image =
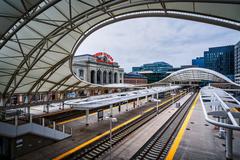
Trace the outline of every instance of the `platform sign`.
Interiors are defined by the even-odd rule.
[[[97,114],[98,112],[97,116],[98,114],[98,121],[101,120],[103,120],[103,109],[99,110],[98,110]]]

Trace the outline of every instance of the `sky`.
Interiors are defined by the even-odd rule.
[[[75,55],[88,54],[93,54],[97,52],[105,52],[109,54],[113,57],[115,62],[118,62],[121,68],[124,68],[124,72],[131,72],[131,68],[134,66],[139,66],[145,63],[148,63],[160,61],[164,61],[176,67],[180,67],[182,65],[190,65],[192,59],[198,56],[203,56],[203,52],[210,47],[212,47],[236,44],[240,39],[240,32],[238,31],[221,27],[203,23],[171,18],[158,17],[152,18],[149,17],[145,18],[139,18],[121,21],[104,27],[96,31],[86,38],[84,42],[79,47]]]

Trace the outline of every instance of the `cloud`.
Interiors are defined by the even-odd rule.
[[[138,66],[146,63],[160,61],[165,61],[176,67],[187,64],[191,64],[192,59],[198,56],[202,56],[204,51],[211,47],[235,44],[240,40],[240,32],[225,28],[207,24],[196,22],[171,18],[151,18],[140,18],[121,21],[102,28],[90,35],[80,46],[76,54],[93,54],[99,51],[104,51],[110,54],[125,70],[127,72],[131,71],[131,66]]]

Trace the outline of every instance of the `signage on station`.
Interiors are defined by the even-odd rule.
[[[113,64],[114,62],[113,58],[108,54],[104,52],[98,52],[96,53],[92,56],[96,57],[96,62],[99,62],[109,64]]]

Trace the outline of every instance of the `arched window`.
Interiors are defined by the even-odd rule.
[[[98,70],[97,73],[97,84],[101,84],[101,78],[102,74],[101,70]]]
[[[110,70],[109,75],[108,79],[109,77],[109,84],[113,83],[112,82],[112,72]]]
[[[107,82],[107,71],[104,71],[103,74],[103,84],[106,84]]]
[[[89,82],[94,83],[95,83],[95,71],[93,69],[91,72],[91,79],[90,77],[91,81]]]
[[[118,83],[118,75],[115,71],[114,76],[114,83]]]

